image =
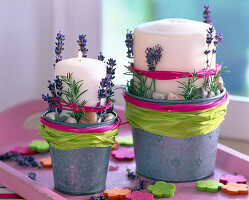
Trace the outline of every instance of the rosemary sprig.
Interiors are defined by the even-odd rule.
[[[220,83],[218,83],[218,78],[222,76],[230,73],[230,71],[226,69],[228,68],[227,66],[223,67],[221,65],[221,68],[219,72],[214,75],[215,76],[210,77],[210,83],[209,90],[215,94],[215,95],[219,94],[217,93],[219,89],[220,88],[224,85]]]
[[[201,77],[197,77],[197,75],[195,71],[194,69],[194,73],[189,73],[193,76],[192,77],[188,77],[187,76],[188,80],[189,81],[185,82],[176,81],[182,85],[177,88],[180,88],[181,90],[179,94],[183,96],[185,99],[186,100],[190,100],[195,98],[196,96],[196,95],[198,88],[195,84],[198,79],[203,78]]]
[[[67,73],[67,75],[65,76],[61,75],[60,77],[63,82],[68,86],[68,89],[66,90],[62,90],[62,94],[67,98],[67,102],[78,105],[84,105],[88,102],[85,100],[84,100],[81,102],[79,102],[79,99],[87,90],[80,92],[80,89],[83,84],[83,80],[77,81],[76,83],[76,81],[72,79],[72,73]],[[82,112],[74,111],[73,111],[69,113],[71,117],[75,118],[77,121],[82,117],[83,117],[89,121],[90,121],[87,117],[83,116],[85,115],[85,113],[84,109],[78,109],[83,111]]]
[[[151,84],[149,86],[146,84],[147,80],[147,77],[144,77],[141,72],[139,74],[134,71],[132,67],[130,68],[126,66],[125,66],[128,70],[128,72],[125,72],[124,75],[131,75],[133,77],[127,84],[128,92],[130,92],[132,94],[142,97],[146,97],[146,95],[147,91],[151,89],[152,85],[152,81]]]

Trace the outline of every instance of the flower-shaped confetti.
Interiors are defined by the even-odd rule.
[[[118,143],[122,146],[133,146],[133,138],[130,136],[125,136],[121,137],[117,137],[117,139]]]
[[[114,171],[119,169],[119,166],[117,165],[109,165],[109,169],[110,171]]]
[[[32,155],[36,154],[36,151],[30,149],[29,147],[18,146],[13,148],[9,151],[12,153],[17,153],[21,155]]]
[[[111,146],[111,151],[119,149],[118,148],[119,144],[117,140],[114,142],[116,143]]]
[[[117,160],[127,160],[129,161],[134,159],[135,157],[134,153],[134,149],[132,148],[125,147],[121,147],[117,150],[115,150],[111,152],[111,155]]]
[[[125,199],[125,196],[129,194],[131,194],[131,190],[127,189],[113,188],[112,189],[106,190],[103,191],[104,196],[108,198],[110,200],[114,200]]]
[[[135,191],[130,194],[125,196],[125,200],[152,200],[154,199],[152,194],[148,193],[143,193],[139,191]]]
[[[44,168],[52,168],[52,164],[51,157],[49,157],[47,158],[41,159],[40,162]]]
[[[246,179],[243,175],[237,175],[227,174],[220,178],[220,182],[224,184],[229,183],[227,182],[239,183],[246,184],[247,180]]]
[[[222,188],[220,187],[224,184],[218,182],[214,180],[208,180],[204,181],[197,181],[196,183],[196,187],[198,191],[205,191],[210,192],[212,193],[217,192]]]
[[[230,182],[225,185],[222,185],[221,187],[221,191],[227,193],[231,195],[235,195],[244,194],[244,195],[248,194],[248,186],[246,184],[230,183]]]
[[[34,140],[30,143],[29,148],[32,150],[34,150],[40,153],[48,152],[49,150],[49,145],[46,141],[38,140]]]
[[[159,181],[154,184],[155,185],[150,185],[148,188],[148,192],[154,194],[152,195],[156,198],[165,197],[173,197],[174,195],[175,189],[175,185],[173,184],[168,184],[162,181]]]

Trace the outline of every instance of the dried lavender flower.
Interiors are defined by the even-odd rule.
[[[62,51],[64,50],[63,45],[64,47],[64,42],[63,42],[65,39],[65,35],[62,35],[61,32],[60,30],[59,33],[58,32],[56,38],[57,42],[55,42],[55,62],[56,63],[62,60]],[[55,64],[53,66],[55,67]]]
[[[125,43],[128,50],[127,51],[127,57],[129,58],[133,58],[133,35],[132,31],[127,30],[126,38]]]
[[[209,5],[205,6],[207,5],[204,5],[203,12],[203,22],[205,23],[212,24],[211,9],[210,11]]]
[[[98,60],[103,61],[104,61],[104,57],[105,58],[102,53],[101,51],[99,57],[98,55]]]
[[[79,40],[78,38],[77,42],[80,48],[78,49],[81,51],[82,55],[82,57],[87,57],[87,55],[88,49],[86,48],[87,40],[86,35],[82,34],[80,35],[79,36]]]
[[[146,60],[148,68],[149,66],[149,71],[155,71],[155,68],[159,61],[160,61],[162,54],[161,55],[162,50],[161,46],[158,44],[156,45],[154,46],[156,47],[150,48],[152,47],[148,47],[145,51],[146,55]]]

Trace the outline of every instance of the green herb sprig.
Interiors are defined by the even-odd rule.
[[[83,80],[77,81],[77,82],[71,78],[73,73],[67,73],[67,75],[65,76],[61,75],[60,77],[63,82],[68,86],[68,89],[66,90],[62,90],[62,94],[67,98],[67,102],[78,105],[84,105],[88,102],[85,100],[84,100],[81,102],[79,102],[79,98],[88,90],[84,90],[83,92],[80,92],[80,89],[83,84]],[[80,109],[78,109],[83,111],[81,112],[77,111],[73,111],[69,113],[71,117],[75,118],[77,121],[82,117],[83,117],[89,121],[91,121],[86,117],[84,116],[85,112],[84,109]],[[63,101],[65,101],[64,98]]]
[[[152,81],[151,84],[148,86],[147,84],[146,86],[147,78],[148,77],[144,77],[141,72],[139,74],[134,71],[132,67],[130,68],[126,66],[125,66],[128,70],[128,72],[123,73],[126,75],[131,75],[133,77],[127,84],[128,92],[135,95],[142,97],[146,97],[146,95],[147,91],[151,89],[152,85]]]
[[[189,81],[185,82],[176,81],[182,85],[177,88],[181,89],[180,93],[179,94],[183,96],[185,99],[186,100],[190,100],[195,98],[196,96],[196,95],[198,88],[195,84],[197,80],[198,80],[203,77],[197,77],[197,75],[195,71],[194,69],[194,73],[188,73],[192,75],[192,77],[188,77],[187,76],[188,80]]]

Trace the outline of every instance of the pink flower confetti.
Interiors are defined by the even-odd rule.
[[[220,178],[220,182],[224,184],[229,183],[227,182],[239,183],[246,184],[247,180],[246,180],[245,176],[241,175],[237,175],[227,174]]]
[[[32,155],[36,154],[36,151],[29,149],[29,147],[18,146],[13,148],[9,151],[12,153],[19,153],[21,155]]]
[[[149,193],[143,193],[139,191],[135,191],[133,192],[131,193],[133,194],[129,194],[125,196],[125,200],[154,200],[153,195]]]
[[[121,147],[117,150],[115,150],[111,152],[111,155],[117,160],[126,160],[130,161],[134,159],[135,157],[134,153],[134,149],[132,148],[125,147]]]

